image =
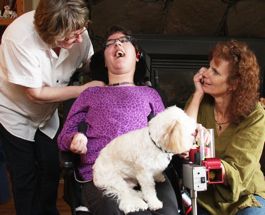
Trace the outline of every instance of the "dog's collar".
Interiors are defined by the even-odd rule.
[[[152,137],[150,132],[149,130],[149,135],[150,139],[155,146],[160,150],[165,153],[169,154],[173,154],[174,153],[168,152],[168,151],[164,149],[155,142]]]

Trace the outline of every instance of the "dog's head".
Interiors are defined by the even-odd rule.
[[[191,118],[181,109],[175,106],[171,106],[173,107],[169,107],[162,112],[156,115],[149,123],[149,129],[151,137],[161,148],[168,152],[171,152],[175,154],[179,154],[190,150],[194,141],[194,136],[191,134],[194,134],[196,129],[196,124],[195,120]]]

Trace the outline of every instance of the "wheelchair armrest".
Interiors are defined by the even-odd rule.
[[[70,151],[60,151],[60,164],[61,168],[66,169],[75,169],[77,167],[80,162],[80,155],[74,153]],[[88,127],[87,123],[85,121],[81,121],[78,125],[78,131],[84,134],[86,134]]]
[[[77,154],[75,154],[70,151],[61,151],[60,154],[60,164],[61,168],[66,169],[74,169],[76,166],[78,162],[79,164],[79,155]]]

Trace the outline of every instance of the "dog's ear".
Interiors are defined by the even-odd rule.
[[[184,129],[180,122],[176,121],[170,125],[167,129],[165,134],[163,138],[164,143],[164,147],[166,150],[175,154],[179,154],[184,152],[188,150],[190,148],[187,146],[185,146],[184,135],[183,129]]]

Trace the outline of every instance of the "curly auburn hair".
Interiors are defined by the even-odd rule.
[[[229,107],[230,114],[230,118],[233,123],[238,123],[250,114],[254,109],[259,97],[260,77],[260,69],[254,52],[250,49],[246,43],[234,40],[218,42],[210,54],[210,60],[214,58],[217,59],[221,59],[229,62],[230,72],[228,79],[228,84],[231,86],[235,86],[232,92],[232,99]]]

